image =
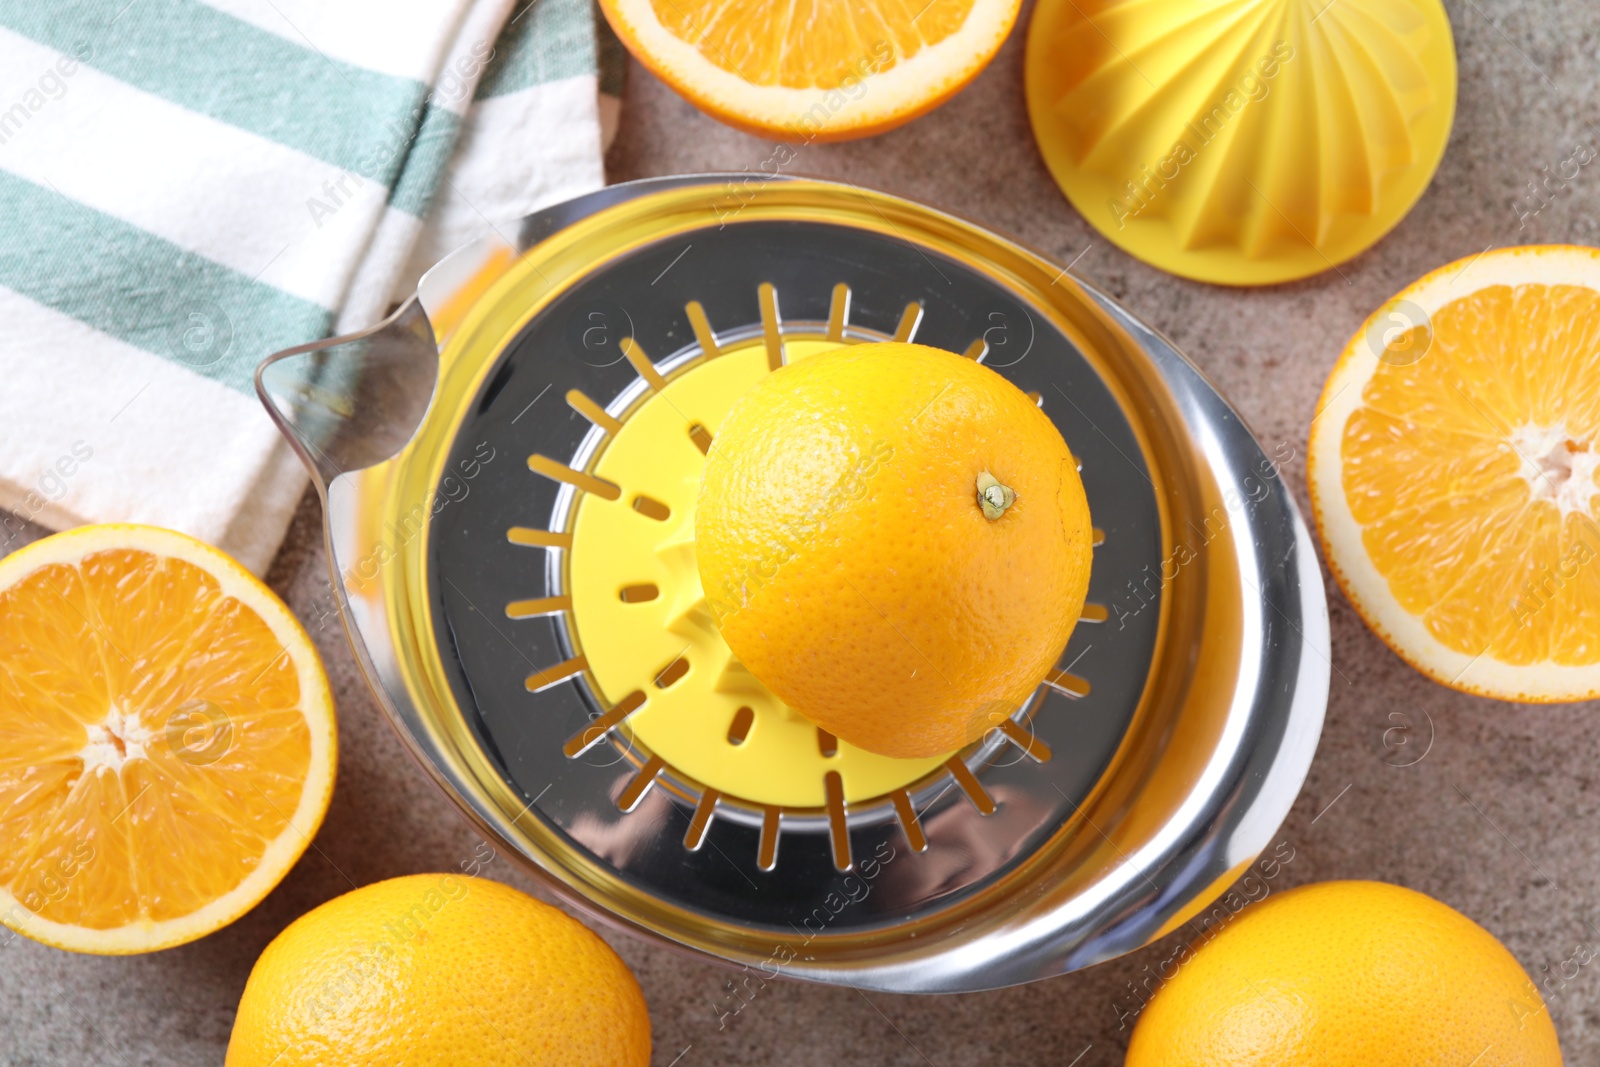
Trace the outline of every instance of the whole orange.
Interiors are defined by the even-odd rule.
[[[286,928],[268,945],[252,970],[242,996],[226,1056],[226,1067],[371,1067],[402,1063],[419,1067],[506,1067],[535,1064],[546,1067],[648,1067],[651,1047],[650,1020],[640,988],[625,964],[603,940],[568,915],[501,883],[455,874],[423,874],[390,879],[357,889],[315,908]]]
[[[1563,1062],[1553,1024],[1536,987],[1509,951],[1487,931],[1457,911],[1421,893],[1393,885],[1367,881],[1336,881],[1295,888],[1250,906],[1204,946],[1179,953],[1177,973],[1159,989],[1137,1022],[1125,1060],[1127,1067],[1410,1067],[1427,1064],[1485,1067],[1558,1067]]]
[[[872,752],[902,758],[931,756],[960,748],[1021,706],[1059,657],[1084,605],[1092,552],[1090,515],[1076,464],[1058,430],[1035,402],[996,372],[952,353],[912,343],[846,346],[779,368],[739,400],[714,438],[701,486],[695,522],[697,561],[708,603],[732,652],[783,701],[832,734]]]

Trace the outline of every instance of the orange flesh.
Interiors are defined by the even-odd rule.
[[[27,908],[47,920],[100,930],[187,916],[238,886],[287,827],[297,808],[311,759],[311,736],[303,713],[297,666],[256,611],[220,591],[216,578],[188,562],[131,549],[93,553],[77,565],[47,564],[0,593],[0,841],[0,882]]]
[[[1381,361],[1362,393],[1363,406],[1351,414],[1342,438],[1343,488],[1368,554],[1400,605],[1419,618],[1442,644],[1469,657],[1486,654],[1514,666],[1549,661],[1564,665],[1590,665],[1600,658],[1600,566],[1590,565],[1600,553],[1594,474],[1600,435],[1600,293],[1579,285],[1497,285],[1447,304],[1432,316],[1432,349],[1407,367]]]
[[[973,0],[660,0],[651,0],[652,9],[663,27],[698,50],[705,59],[755,85],[823,89],[849,88],[868,73],[880,73],[959,31],[972,9]]]

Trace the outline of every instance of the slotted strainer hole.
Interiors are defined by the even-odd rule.
[[[631,504],[634,510],[648,518],[658,521],[667,521],[671,515],[671,511],[667,504],[644,495],[637,495]]]
[[[733,745],[741,745],[747,737],[754,718],[753,709],[747,706],[742,706],[736,712],[727,734],[728,742]]]
[[[688,673],[690,666],[688,659],[684,656],[680,655],[662,669],[655,677],[654,684],[658,689],[666,689],[681,679]]]

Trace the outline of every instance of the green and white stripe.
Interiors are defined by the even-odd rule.
[[[594,17],[586,0],[440,0],[55,0],[48,4],[0,4],[0,308],[8,333],[0,349],[0,504],[53,527],[88,521],[145,521],[181,529],[220,544],[259,572],[269,563],[305,482],[252,395],[253,367],[272,351],[375,322],[432,261],[488,224],[601,183]],[[94,453],[68,476],[45,476],[76,441]]]
[[[459,146],[422,232],[413,247],[407,277],[415,278],[445,255],[483,233],[491,222],[514,219],[604,184],[596,35],[599,17],[590,0],[518,0],[479,84],[460,136]]]

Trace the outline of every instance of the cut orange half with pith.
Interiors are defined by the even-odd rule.
[[[931,110],[968,84],[994,56],[1016,20],[1021,0],[601,0],[601,7],[614,30],[639,61],[702,110],[724,122],[760,136],[799,142],[843,140],[886,131]],[[773,173],[787,165],[774,157]]]
[[[1600,696],[1600,484],[1600,250],[1566,245],[1501,249],[1442,268],[1403,291],[1376,313],[1348,345],[1328,381],[1311,428],[1308,470],[1312,503],[1328,562],[1345,595],[1379,636],[1422,673],[1460,690],[1510,700],[1547,703]]]
[[[305,850],[326,812],[334,780],[337,744],[333,705],[325,673],[307,634],[275,595],[229,556],[184,535],[151,526],[86,526],[36,542],[0,561],[0,880],[0,920],[13,930],[58,948],[108,954],[143,952],[188,942],[232,922],[268,894]]]

